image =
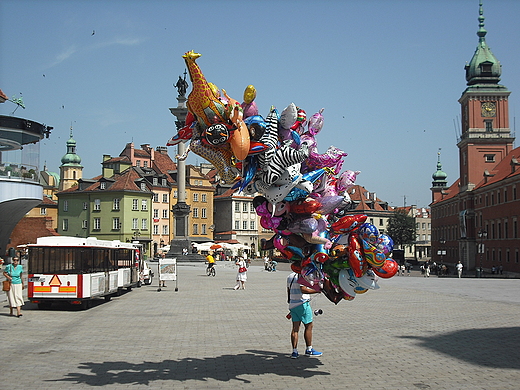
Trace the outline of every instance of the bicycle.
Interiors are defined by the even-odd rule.
[[[265,270],[269,272],[277,271],[276,270],[276,268],[277,262],[273,260],[269,260],[265,265]]]
[[[215,277],[216,273],[214,263],[213,266],[209,267],[209,263],[205,263],[208,264],[208,268],[207,266],[206,271],[207,276],[211,276]]]

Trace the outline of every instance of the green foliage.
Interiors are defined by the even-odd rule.
[[[412,217],[407,215],[404,210],[398,210],[389,218],[388,222],[387,233],[393,240],[395,245],[400,247],[412,245],[416,240],[416,236],[415,219]]]

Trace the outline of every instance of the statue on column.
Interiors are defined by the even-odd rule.
[[[186,80],[186,70],[184,74],[184,79],[179,76],[179,78],[175,86],[176,87],[178,91],[179,97],[185,97],[187,91],[188,85],[187,81]]]

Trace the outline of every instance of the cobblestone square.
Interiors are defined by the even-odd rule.
[[[173,281],[159,292],[156,281],[106,302],[101,300],[89,310],[79,311],[64,306],[41,311],[29,303],[24,306],[23,318],[9,317],[6,302],[2,301],[0,328],[2,335],[1,389],[84,389],[96,387],[111,389],[229,389],[239,387],[246,389],[461,389],[518,389],[520,385],[520,283],[519,279],[423,278],[416,274],[379,281],[381,288],[358,296],[352,302],[342,301],[336,306],[320,294],[312,302],[313,309],[323,309],[323,314],[315,317],[313,346],[324,354],[318,358],[304,357],[290,359],[290,322],[284,317],[287,313],[285,279],[289,272],[289,264],[280,264],[277,272],[267,273],[261,265],[251,265],[245,290],[233,290],[236,270],[231,262],[217,262],[217,277],[206,277],[204,263],[179,264],[178,292]],[[300,336],[300,352],[304,348]]]

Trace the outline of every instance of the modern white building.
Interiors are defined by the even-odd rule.
[[[12,231],[21,218],[34,207],[40,204],[43,199],[43,188],[39,182],[40,141],[44,136],[48,136],[52,128],[28,119],[0,115],[0,255],[5,256],[9,245],[9,238]]]

